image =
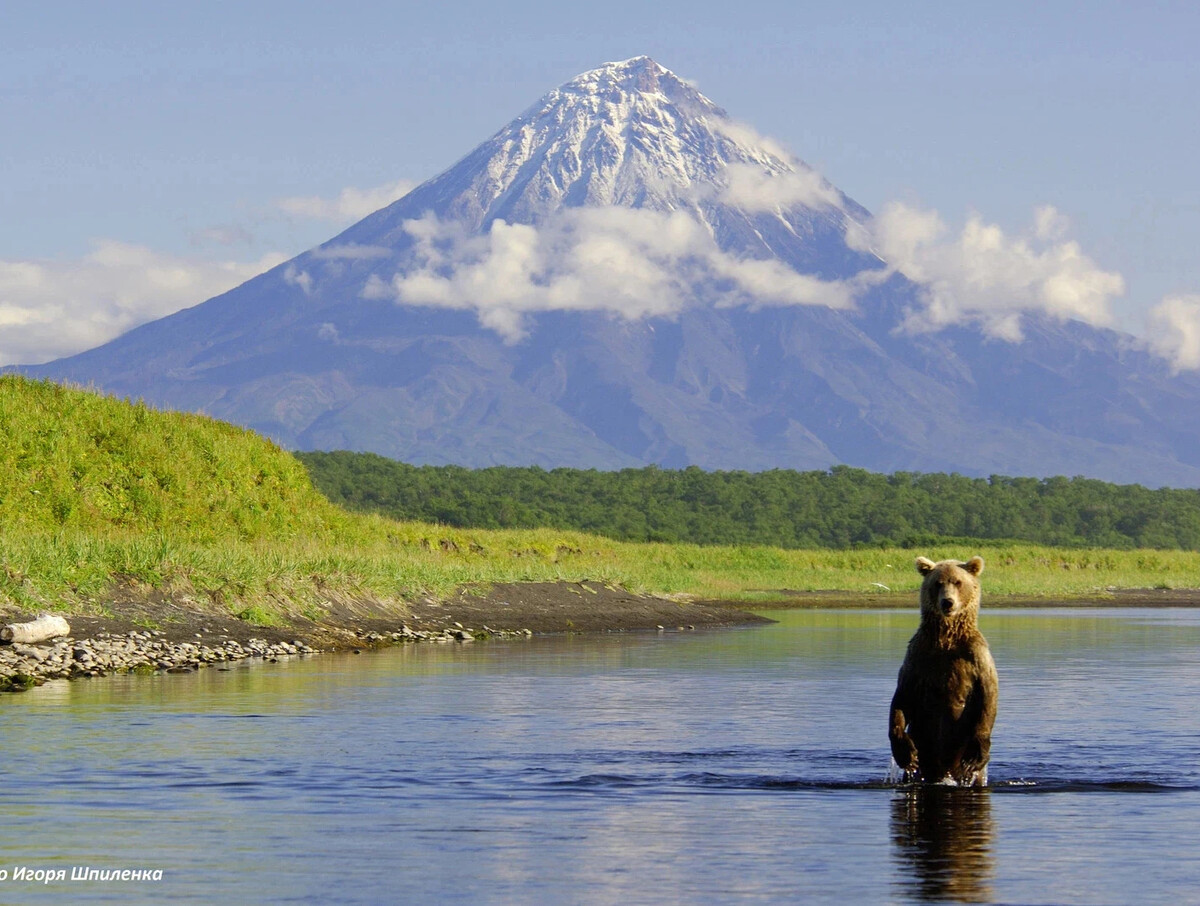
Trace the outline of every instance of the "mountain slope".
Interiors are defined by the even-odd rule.
[[[1076,474],[1156,485],[1200,485],[1200,380],[1178,375],[1116,333],[1047,317],[1025,316],[1023,343],[995,341],[964,327],[919,334],[897,328],[918,307],[919,288],[896,274],[884,281],[883,263],[853,239],[870,214],[799,161],[738,123],[696,90],[646,57],[588,72],[552,91],[453,167],[324,244],[212,301],[137,329],[94,351],[22,371],[85,383],[174,408],[198,410],[257,429],[290,448],[368,450],[415,463],[512,464],[613,468],[653,463],[727,469],[820,468],[841,462],[878,470],[958,471],[967,474]]]

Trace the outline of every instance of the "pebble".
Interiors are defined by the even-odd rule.
[[[280,658],[317,653],[317,649],[298,639],[288,642],[271,642],[261,639],[251,639],[244,643],[227,639],[204,642],[167,642],[162,631],[135,631],[120,635],[103,632],[90,639],[57,639],[38,644],[16,644],[0,646],[0,691],[23,691],[52,679],[68,679],[117,673],[146,672],[187,673],[212,665],[252,658],[278,664]],[[405,625],[390,633],[358,632],[358,638],[375,646],[421,642],[472,642],[479,638],[527,638],[533,635],[531,630],[494,630],[485,626],[481,632],[455,623],[453,628],[429,631],[415,630]]]

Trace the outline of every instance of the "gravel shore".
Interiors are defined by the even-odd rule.
[[[171,642],[160,631],[133,631],[125,634],[104,633],[95,638],[79,640],[72,638],[56,639],[40,644],[14,644],[0,647],[0,692],[24,691],[52,679],[69,679],[100,676],[112,673],[185,673],[211,666],[250,658],[275,663],[282,657],[310,655],[322,651],[300,640],[274,642],[252,637],[244,643],[234,639],[204,641],[201,635],[196,642]],[[372,631],[361,633],[362,647],[378,647],[409,642],[468,642],[482,639],[532,635],[531,631],[520,633],[483,629],[458,628],[435,632],[423,632],[403,626],[400,630],[386,635]]]
[[[752,613],[721,603],[681,601],[634,593],[598,582],[528,583],[495,586],[483,592],[466,590],[447,600],[427,599],[402,605],[360,602],[355,606],[333,608],[326,622],[298,620],[287,626],[257,626],[187,600],[118,596],[106,608],[106,615],[66,614],[72,635],[35,644],[0,645],[0,691],[21,692],[50,680],[100,676],[113,673],[182,673],[250,658],[268,662],[325,651],[370,649],[410,643],[462,643],[554,633],[638,631],[689,631],[699,628],[767,622]],[[0,623],[31,619],[32,614],[6,614]]]

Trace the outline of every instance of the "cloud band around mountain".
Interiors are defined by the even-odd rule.
[[[1063,320],[1076,319],[1101,328],[1112,323],[1111,302],[1126,291],[1122,275],[1104,270],[1084,254],[1077,242],[1062,239],[1067,222],[1052,206],[1036,210],[1033,229],[1026,235],[1011,236],[973,214],[957,236],[950,236],[939,214],[893,201],[871,220],[865,233],[849,232],[846,239],[853,247],[873,251],[885,261],[890,272],[899,272],[922,287],[923,307],[910,313],[901,327],[914,331],[937,330],[954,325],[973,324],[994,338],[1017,342],[1022,339],[1021,315],[1027,312],[1041,313]]]
[[[620,207],[570,209],[538,226],[495,221],[485,235],[470,234],[430,213],[403,226],[413,241],[412,260],[387,282],[373,277],[364,294],[405,304],[475,310],[481,323],[514,342],[526,335],[528,314],[553,310],[600,310],[631,319],[673,315],[689,305],[822,305],[842,309],[853,307],[859,295],[896,272],[922,286],[921,301],[897,329],[928,332],[956,325],[973,325],[995,338],[1018,343],[1022,338],[1021,315],[1034,312],[1106,327],[1112,323],[1111,302],[1125,291],[1124,278],[1097,265],[1066,235],[1067,220],[1051,206],[1037,209],[1030,231],[1013,237],[974,214],[957,235],[951,234],[937,213],[894,202],[865,224],[851,223],[845,239],[852,248],[877,254],[886,266],[848,281],[827,281],[796,272],[778,260],[742,258],[722,251],[704,225],[685,209],[669,213]],[[760,212],[782,204],[837,205],[839,198],[819,177],[772,176],[741,166],[731,169],[721,201],[737,199]],[[1160,317],[1160,334],[1181,321],[1178,312]],[[1164,340],[1154,347],[1161,351],[1172,347]]]
[[[924,332],[967,323],[1000,340],[1021,341],[1021,315],[1030,311],[1105,327],[1112,323],[1112,303],[1126,288],[1121,275],[1099,268],[1067,234],[1069,223],[1053,206],[1037,208],[1030,230],[1013,237],[974,214],[956,235],[936,212],[893,202],[864,224],[850,223],[847,244],[879,255],[888,266],[852,281],[826,281],[794,271],[779,261],[740,258],[721,251],[705,227],[683,210],[670,213],[619,207],[571,209],[539,227],[496,221],[486,235],[471,235],[430,215],[405,224],[414,244],[412,265],[387,281],[374,277],[363,294],[404,303],[475,310],[481,323],[514,342],[526,334],[529,315],[548,310],[601,310],[629,318],[671,315],[702,298],[716,305],[820,305],[849,309],[867,287],[896,272],[923,286],[922,305],[909,312],[900,329]],[[140,324],[215,296],[285,260],[275,252],[247,262],[178,256],[127,243],[103,239],[82,259],[72,261],[0,260],[0,364],[34,364],[92,348]],[[715,200],[757,213],[798,205],[829,208],[841,203],[836,191],[815,171],[772,174],[750,165],[732,165]],[[1200,369],[1200,294],[1168,296],[1149,313],[1143,345],[1179,371]],[[369,190],[346,189],[335,199],[302,199],[292,206],[296,215],[349,218],[401,194],[411,184],[401,181]],[[389,249],[346,245],[314,248],[313,260],[385,258]],[[314,288],[310,273],[292,267],[283,278],[307,294]]]
[[[606,311],[631,319],[674,315],[699,297],[718,305],[821,305],[845,309],[853,304],[854,289],[844,282],[826,281],[796,272],[779,261],[739,258],[722,251],[706,228],[690,214],[618,207],[569,209],[538,226],[495,221],[484,235],[472,235],[432,214],[405,223],[404,228],[414,241],[412,265],[394,274],[389,283],[374,277],[363,292],[369,297],[394,299],[397,303],[475,310],[481,323],[514,343],[526,334],[526,315],[549,310]]]

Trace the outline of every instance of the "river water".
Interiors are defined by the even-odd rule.
[[[589,903],[1180,903],[1200,900],[1200,610],[997,609],[980,618],[999,668],[1001,691],[988,790],[904,789],[888,786],[887,708],[916,612],[794,611],[772,613],[777,625],[726,631],[560,637],[461,645],[417,645],[365,655],[330,655],[192,674],[60,682],[4,699],[0,747],[0,902]],[[70,880],[88,869],[161,872],[160,880]]]

